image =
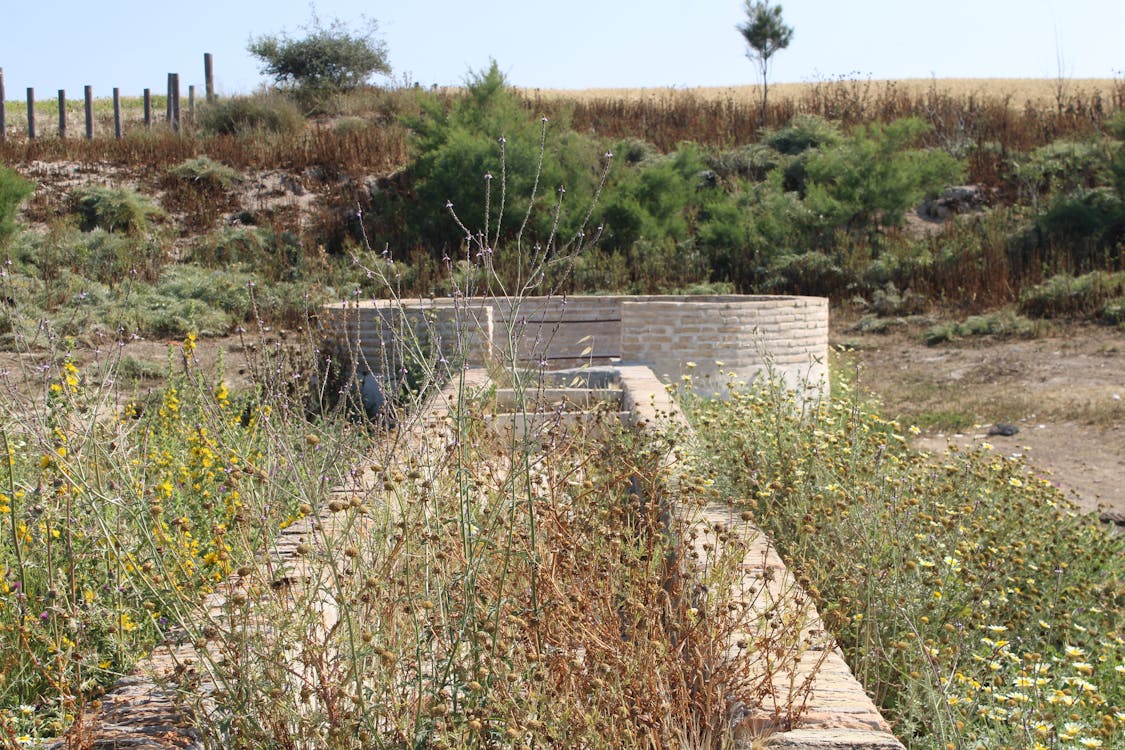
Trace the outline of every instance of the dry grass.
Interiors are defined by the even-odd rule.
[[[1011,106],[1052,109],[1056,107],[1060,92],[1065,99],[1080,94],[1086,97],[1098,95],[1107,100],[1119,95],[1123,82],[1116,79],[1036,79],[965,78],[961,79],[911,79],[889,80],[847,79],[796,83],[775,83],[770,86],[771,99],[800,101],[819,89],[826,87],[864,87],[873,96],[900,93],[914,97],[936,92],[943,95],[957,97],[972,97],[979,100],[1008,100]],[[725,101],[756,103],[760,96],[760,85],[684,88],[634,88],[566,90],[562,89],[524,89],[526,96],[585,102],[600,100],[654,102],[677,102],[686,100]]]

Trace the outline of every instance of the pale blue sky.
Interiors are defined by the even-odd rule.
[[[400,0],[396,1],[318,0],[315,7],[322,20],[358,21],[364,14],[379,21],[397,81],[455,86],[494,57],[515,85],[536,88],[661,87],[727,86],[757,83],[755,68],[745,59],[743,42],[734,25],[743,17],[742,0],[555,0],[500,0],[476,3],[465,0]],[[1056,77],[1060,71],[1069,77],[1125,78],[1125,2],[1118,0],[789,0],[782,2],[785,18],[796,30],[791,46],[777,55],[770,81],[800,82],[847,77],[873,78]],[[168,72],[180,72],[184,91],[191,82],[202,88],[204,51],[214,53],[217,86],[221,94],[247,93],[264,81],[246,47],[249,37],[282,31],[298,34],[311,13],[309,3],[280,0],[117,0],[99,3],[88,0],[0,0],[0,67],[5,71],[6,99],[23,99],[25,87],[35,86],[39,100],[52,98],[60,87],[78,99],[83,85],[92,84],[96,96],[107,96],[114,85],[135,96],[146,86],[162,92]]]

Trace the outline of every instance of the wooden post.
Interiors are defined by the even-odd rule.
[[[65,89],[58,89],[58,131],[60,140],[66,138],[67,117]]]
[[[92,139],[94,134],[93,103],[92,86],[87,84],[84,89],[85,125],[85,138]]]
[[[33,87],[28,87],[26,91],[27,95],[27,109],[28,131],[28,137],[30,141],[36,139],[34,105],[35,103]]]
[[[194,127],[195,119],[195,85],[189,85],[188,90],[188,112],[187,125],[189,129]]]
[[[120,99],[120,88],[114,87],[112,91],[113,100],[114,124],[115,139],[121,140],[122,136],[122,125]]]
[[[213,61],[212,53],[204,53],[205,91],[206,102],[211,103],[214,99]]]
[[[179,133],[180,129],[181,120],[180,116],[181,112],[180,103],[180,83],[178,73],[171,74],[172,90],[172,124],[174,132]]]
[[[172,86],[173,74],[169,72],[167,78],[166,101],[166,122],[169,127],[171,126],[173,117],[172,92]]]
[[[144,125],[147,130],[151,125],[151,91],[148,87],[143,90],[144,114]]]
[[[3,73],[3,68],[0,68],[0,142],[4,142],[6,139],[6,120],[5,97],[5,93]]]

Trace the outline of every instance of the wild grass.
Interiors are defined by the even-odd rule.
[[[724,491],[740,496],[818,601],[819,610],[839,638],[850,665],[893,723],[898,737],[910,748],[983,747],[996,748],[1113,747],[1125,726],[1125,643],[1122,639],[1123,538],[1077,512],[1050,482],[1033,474],[1023,463],[979,448],[935,460],[907,449],[904,427],[880,417],[845,383],[837,383],[833,400],[803,414],[790,406],[784,393],[732,383],[726,402],[689,400],[692,420],[713,457]]]
[[[25,736],[59,733],[86,710],[104,686],[113,682],[174,625],[175,607],[197,601],[298,513],[295,487],[315,457],[282,468],[277,462],[308,444],[297,435],[267,434],[260,422],[281,418],[286,404],[251,394],[233,397],[219,374],[213,381],[193,365],[194,335],[170,354],[166,385],[150,393],[131,393],[126,383],[135,376],[110,339],[93,365],[81,371],[67,355],[67,339],[52,337],[55,357],[37,371],[5,371],[0,433],[4,448],[0,501],[4,524],[0,587],[0,631],[6,644],[0,688],[0,737],[13,747]]]

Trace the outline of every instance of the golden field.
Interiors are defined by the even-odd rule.
[[[1111,78],[1071,79],[950,78],[946,79],[901,79],[897,80],[837,79],[797,83],[771,83],[769,89],[771,100],[800,100],[816,93],[836,89],[876,97],[899,93],[913,97],[933,93],[955,97],[972,97],[985,100],[1001,100],[1007,97],[1013,106],[1055,107],[1060,97],[1066,99],[1077,96],[1088,98],[1097,94],[1108,101],[1125,86],[1125,81]],[[683,88],[547,89],[523,89],[525,95],[582,101],[599,100],[662,101],[692,98],[708,100],[757,102],[760,97],[761,85]]]

